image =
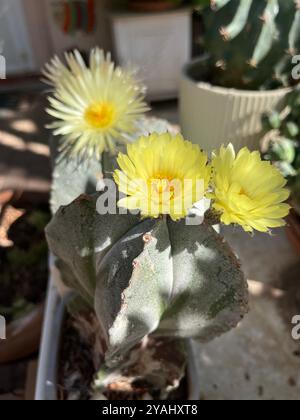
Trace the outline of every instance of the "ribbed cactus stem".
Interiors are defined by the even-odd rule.
[[[298,0],[216,0],[209,2],[199,0],[199,4],[205,7],[202,11],[205,27],[204,44],[211,57],[211,68],[208,74],[211,82],[220,86],[250,89],[271,89],[279,85],[286,86],[295,83],[291,75],[293,66],[291,56],[300,53],[300,4]]]
[[[297,50],[297,46],[299,45],[300,37],[300,3],[298,0],[296,4],[296,9],[297,9],[293,23],[289,33],[289,52],[292,56],[293,55],[295,54]]]
[[[225,28],[223,27],[220,31],[225,40],[228,41],[235,38],[237,36],[244,30],[248,20],[250,9],[252,5],[253,0],[243,0],[245,1],[241,1],[234,18],[230,25]]]
[[[250,63],[253,67],[257,67],[260,62],[266,57],[272,48],[273,43],[275,39],[279,36],[279,33],[276,24],[276,19],[279,13],[279,7],[278,0],[269,0],[263,15],[262,15],[261,19],[263,23],[263,27],[260,35],[255,49],[252,57]]]
[[[107,349],[106,358],[108,366],[118,364],[128,351],[150,334],[172,338],[196,338],[202,341],[208,341],[236,326],[247,311],[247,285],[238,261],[228,246],[212,227],[205,224],[198,226],[186,225],[185,220],[175,223],[168,219],[152,219],[140,220],[139,216],[125,215],[99,215],[96,211],[96,205],[99,197],[82,196],[67,207],[62,207],[56,214],[46,231],[50,249],[58,257],[63,279],[93,306],[103,331]]]

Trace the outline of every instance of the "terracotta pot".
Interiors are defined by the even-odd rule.
[[[171,1],[165,0],[129,0],[129,8],[132,10],[140,12],[158,12],[175,8],[177,4]]]
[[[294,210],[292,210],[288,218],[288,224],[286,228],[287,235],[291,243],[295,249],[298,254],[300,255],[300,218]]]

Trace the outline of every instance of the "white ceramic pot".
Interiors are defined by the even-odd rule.
[[[190,42],[192,30],[191,9],[183,7],[165,12],[153,13],[136,13],[128,11],[114,11],[109,14],[111,24],[114,44],[114,50],[118,64],[125,67],[132,66],[138,69],[138,76],[144,83],[147,87],[148,100],[163,100],[178,97],[180,81],[180,75],[182,67],[191,57],[191,42]]]
[[[206,56],[188,64],[184,67],[181,80],[180,103],[180,121],[183,133],[186,138],[196,143],[200,144],[203,149],[211,151],[217,148],[222,144],[233,143],[237,149],[247,145],[250,149],[258,149],[260,141],[262,137],[262,125],[261,120],[263,114],[275,109],[282,110],[286,104],[287,95],[291,92],[291,88],[283,88],[275,90],[265,91],[250,91],[224,88],[215,86],[208,83],[196,81],[192,76],[195,72],[195,67],[201,65],[201,61],[207,60]]]

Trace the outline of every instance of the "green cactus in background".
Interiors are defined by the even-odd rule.
[[[298,88],[289,95],[288,108],[281,113],[275,112],[263,117],[263,122],[266,132],[264,147],[268,151],[264,154],[266,159],[275,162],[283,174],[287,179],[292,192],[292,199],[296,210],[297,208],[300,215],[300,89]]]
[[[280,86],[288,86],[295,83],[291,76],[292,68],[292,57],[300,52],[300,2],[292,0],[194,0],[195,4],[201,7],[205,27],[204,46],[210,57],[206,75],[213,84],[226,87],[252,90],[276,88]]]
[[[105,198],[102,193],[98,196],[82,196],[70,205],[59,210],[48,227],[46,233],[51,251],[58,257],[58,265],[65,283],[79,292],[86,304],[96,312],[106,345],[106,360],[108,366],[118,364],[127,353],[131,349],[151,333],[158,337],[175,338],[196,338],[204,342],[212,339],[236,326],[247,311],[247,285],[238,261],[228,246],[210,225],[204,224],[200,226],[187,226],[184,221],[175,223],[167,219],[148,219],[141,221],[140,217],[128,214],[101,215],[96,212],[97,199]]]

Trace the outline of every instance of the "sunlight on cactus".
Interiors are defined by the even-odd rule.
[[[71,205],[60,210],[48,227],[47,234],[50,247],[60,260],[59,266],[64,277],[69,279],[69,285],[78,290],[96,312],[107,344],[107,362],[112,363],[117,361],[146,336],[152,333],[165,337],[197,338],[203,341],[208,341],[236,326],[247,311],[247,286],[238,261],[230,249],[212,228],[206,224],[198,227],[186,226],[184,221],[176,223],[169,220],[160,220],[148,219],[142,222],[139,217],[130,215],[112,215],[100,216],[95,212],[97,197],[82,196]]]
[[[76,290],[84,301],[97,315],[106,349],[106,362],[108,366],[117,366],[125,359],[128,352],[149,336],[171,339],[195,338],[205,343],[237,326],[248,310],[247,284],[237,258],[230,248],[208,222],[209,218],[197,226],[189,226],[184,218],[177,223],[169,217],[144,219],[139,215],[119,211],[115,214],[97,214],[96,209],[98,200],[111,192],[104,191],[95,196],[82,195],[71,204],[60,208],[47,228],[47,236],[50,248],[58,259],[58,265],[66,285]],[[284,190],[282,185],[276,185],[276,179],[282,176],[266,162],[260,166],[259,178],[253,174],[252,185],[254,190],[264,186],[265,178],[270,182],[270,188],[263,191],[265,203],[275,203],[270,208],[268,217],[278,217],[276,196],[283,200]],[[220,176],[225,184],[227,174],[223,170],[229,168],[233,177],[241,175],[241,168],[225,158],[229,167],[214,164],[214,177]],[[243,170],[250,174],[254,162],[250,159],[243,159]],[[169,153],[161,154],[157,162],[162,168],[169,160]],[[126,169],[122,164],[123,172],[133,168],[133,155],[129,153]],[[255,206],[261,206],[257,200],[253,199],[248,217],[255,216]],[[236,212],[245,211],[244,201],[234,203]],[[148,156],[153,152],[157,143],[149,141]],[[180,170],[182,164],[175,159],[172,163],[174,170]],[[147,138],[141,138],[142,144],[147,143]],[[195,152],[195,162],[198,150],[191,148]],[[118,198],[112,195],[115,204]],[[239,223],[238,218],[231,222]],[[285,213],[289,212],[286,205]],[[144,167],[147,172],[146,161]]]

